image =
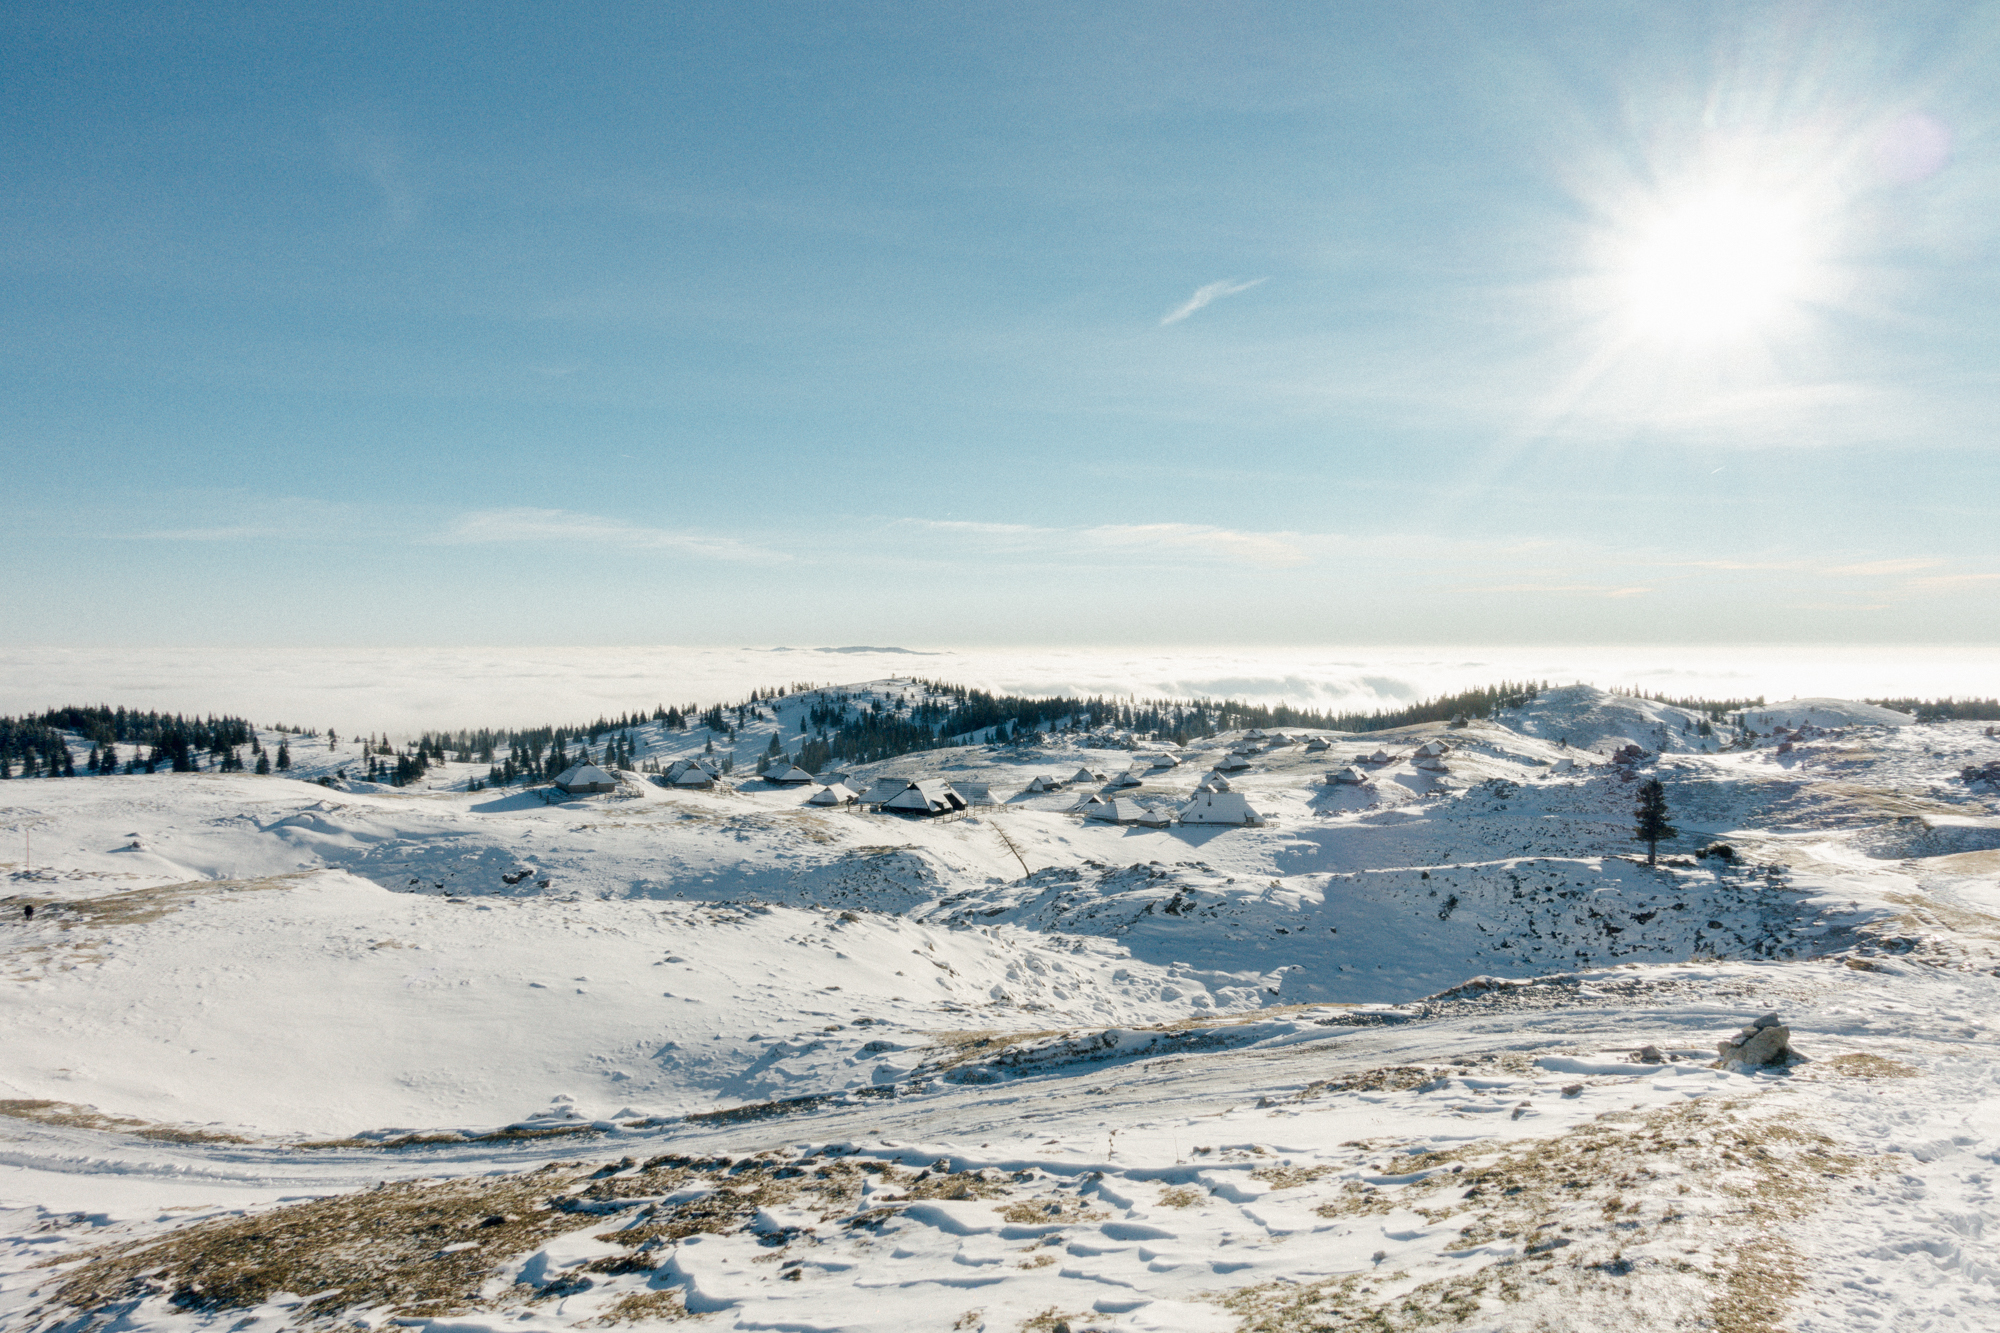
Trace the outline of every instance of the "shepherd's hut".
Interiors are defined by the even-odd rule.
[[[1248,826],[1262,825],[1265,818],[1252,807],[1242,793],[1228,792],[1197,793],[1178,813],[1179,822],[1184,825],[1197,824]]]
[[[578,763],[563,771],[554,781],[554,785],[565,793],[573,795],[602,793],[616,790],[619,780],[612,774],[594,764]]]

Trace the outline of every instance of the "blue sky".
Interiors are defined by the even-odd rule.
[[[2000,172],[2000,6],[1460,5],[15,5],[0,15],[0,138],[7,162],[0,415],[11,539],[0,545],[0,635],[13,644],[1999,642]]]

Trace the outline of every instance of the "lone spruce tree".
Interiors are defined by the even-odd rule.
[[[1658,841],[1677,837],[1678,831],[1669,822],[1669,810],[1663,785],[1658,779],[1649,779],[1640,787],[1635,812],[1635,837],[1648,844],[1648,866],[1656,865]]]

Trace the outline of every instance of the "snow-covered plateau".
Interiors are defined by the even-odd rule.
[[[0,1328],[65,1331],[412,1327],[448,1333],[686,1323],[721,1330],[1937,1329],[2000,1328],[2000,784],[1967,779],[2000,759],[1993,728],[1817,698],[1752,710],[1753,739],[1724,748],[1690,711],[1573,686],[1486,719],[1364,733],[1220,734],[1185,746],[1109,731],[1045,731],[846,768],[846,787],[935,778],[980,801],[918,819],[752,776],[756,755],[800,736],[813,694],[785,695],[734,737],[733,773],[712,785],[662,786],[657,770],[708,749],[701,732],[638,724],[608,792],[479,788],[486,764],[440,763],[406,787],[366,783],[356,745],[288,734],[288,774],[160,773],[0,782]],[[1719,1062],[1717,1046],[1768,1013],[1790,1031],[1785,1063]],[[1632,832],[1636,793],[1657,777],[1677,828],[1651,866]],[[1180,822],[1215,770],[1255,823]],[[842,687],[847,700],[911,702],[927,687],[903,678]],[[1145,823],[1092,818],[1114,799]]]

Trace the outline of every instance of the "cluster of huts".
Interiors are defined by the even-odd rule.
[[[1143,785],[1151,777],[1180,767],[1184,759],[1165,751],[1145,753],[1116,776],[1080,767],[1066,778],[1043,774],[1029,781],[1022,795],[1040,795],[1082,785],[1101,787],[1068,810],[1088,820],[1122,826],[1165,827],[1171,824],[1262,825],[1266,820],[1242,793],[1232,791],[1228,775],[1251,768],[1251,757],[1300,744],[1308,755],[1332,750],[1334,744],[1321,736],[1299,739],[1253,729],[1221,755],[1184,805],[1172,811],[1114,794]],[[945,816],[995,804],[987,785],[957,780],[883,777],[859,791],[840,775],[818,777],[781,756],[760,778],[770,785],[792,787],[819,786],[806,803],[818,807],[854,806],[920,817]],[[1407,758],[1418,769],[1442,774],[1451,747],[1443,741],[1430,741],[1406,756],[1379,749],[1327,774],[1328,785],[1366,786],[1370,769],[1379,769]],[[676,760],[654,779],[662,785],[682,789],[711,789],[724,782],[723,768],[714,756]],[[554,782],[567,795],[615,791],[621,779],[598,765],[579,763],[564,771]]]
[[[1370,782],[1370,776],[1362,766],[1378,770],[1400,761],[1407,756],[1378,749],[1370,755],[1358,756],[1349,764],[1328,774],[1326,781],[1328,785],[1362,786]],[[1439,774],[1449,771],[1444,757],[1450,753],[1451,747],[1443,741],[1432,741],[1419,746],[1409,758],[1413,767],[1419,770]]]

